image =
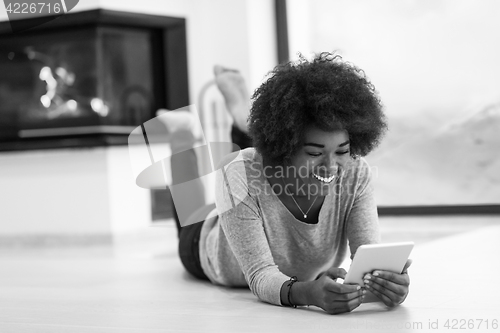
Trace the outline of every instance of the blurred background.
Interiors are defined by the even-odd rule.
[[[165,251],[166,241],[174,227],[168,189],[150,190],[138,187],[128,153],[127,138],[134,128],[155,117],[156,110],[163,108],[172,110],[191,104],[197,105],[208,141],[226,141],[232,122],[214,85],[212,69],[215,63],[240,70],[247,81],[250,93],[257,88],[269,70],[281,61],[296,59],[298,51],[308,58],[313,53],[336,50],[347,60],[362,68],[378,90],[389,120],[389,131],[382,145],[367,157],[375,172],[375,184],[385,241],[414,239],[425,241],[499,222],[500,206],[500,91],[497,79],[500,75],[499,17],[500,5],[497,1],[449,0],[364,0],[348,1],[324,0],[186,0],[151,1],[86,0],[79,3],[69,14],[33,29],[12,34],[4,6],[0,13],[0,248],[41,248],[67,246],[112,245],[117,254],[147,255]]]
[[[500,203],[500,160],[498,154],[500,150],[500,136],[497,131],[500,125],[500,86],[497,81],[500,74],[500,46],[494,42],[499,36],[500,22],[493,17],[500,13],[500,3],[493,1],[385,1],[314,1],[308,2],[289,0],[289,32],[291,53],[337,49],[347,59],[363,69],[376,87],[386,108],[390,129],[385,140],[379,149],[369,156],[369,160],[378,172],[377,187],[379,205],[463,205]]]

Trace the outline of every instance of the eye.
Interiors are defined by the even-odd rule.
[[[307,155],[314,157],[318,157],[322,155],[322,153],[307,153]],[[345,150],[347,151],[337,152],[335,153],[338,155],[344,155],[350,153],[350,150]]]

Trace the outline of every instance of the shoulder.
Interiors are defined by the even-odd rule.
[[[226,183],[231,187],[238,187],[242,190],[253,192],[248,188],[258,187],[262,187],[262,159],[254,148],[248,148],[243,150],[231,153],[222,158],[218,166],[218,170],[222,172],[217,172],[217,183]]]
[[[368,162],[364,157],[360,157],[355,160],[353,164],[356,174],[360,175],[362,177],[367,177],[371,175],[372,169],[372,168]]]
[[[222,158],[218,166],[215,182],[215,187],[216,193],[215,197],[217,206],[219,213],[231,210],[241,202],[247,199],[247,205],[250,205],[248,199],[259,194],[262,186],[260,166],[260,159],[254,148],[248,148],[243,150],[231,153]]]
[[[219,161],[217,168],[219,169],[225,167],[234,162],[243,162],[250,163],[253,161],[255,161],[258,154],[255,150],[254,148],[246,148],[246,149],[233,152],[226,155]]]
[[[243,173],[248,176],[253,177],[259,176],[261,168],[261,164],[262,160],[260,156],[254,148],[246,148],[246,149],[230,153],[222,158],[218,164],[217,169],[222,169],[224,173],[232,174],[237,173]]]
[[[370,165],[364,157],[359,157],[351,162],[345,171],[345,176],[349,177],[353,177],[362,179],[371,176],[372,171],[372,167]]]
[[[357,190],[366,188],[371,182],[373,177],[373,167],[369,164],[365,158],[361,157],[359,159],[353,160],[345,172],[344,177],[347,186],[352,187]]]

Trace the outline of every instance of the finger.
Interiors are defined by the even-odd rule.
[[[373,288],[369,288],[368,290],[369,290],[386,305],[390,307],[392,307],[396,304],[391,300],[391,298],[377,290]]]
[[[332,305],[335,309],[340,309],[345,310],[342,312],[349,312],[353,310],[359,306],[362,302],[363,297],[359,296],[354,299],[351,300],[346,302],[340,301],[334,301]]]
[[[409,278],[408,274],[400,274],[388,271],[375,270],[372,274],[366,274],[364,278],[365,279],[382,279],[401,285],[408,285],[409,283]]]
[[[344,313],[349,311],[343,308],[335,308],[331,311],[328,312],[331,314],[339,314]]]
[[[401,304],[405,299],[408,293],[408,287],[403,287],[390,283],[393,286],[398,286],[397,289],[391,289],[381,285],[373,281],[367,285],[366,284],[366,288],[372,292],[376,291],[386,296],[390,299],[392,303],[397,304]],[[390,304],[387,305],[391,306]]]
[[[334,301],[346,302],[350,301],[364,295],[364,290],[360,290],[354,292],[346,293],[339,293],[331,292],[327,291],[332,299],[336,300]]]
[[[329,292],[331,292],[339,294],[343,294],[355,292],[359,292],[361,290],[361,286],[357,285],[345,284],[341,284],[336,282],[331,279],[326,281],[325,290]]]
[[[374,290],[377,291],[393,300],[397,299],[400,294],[386,287],[373,282],[372,282],[364,286],[369,290],[373,292]],[[405,294],[402,291],[401,294]]]
[[[408,259],[402,271],[402,274],[407,274],[407,271],[408,269],[411,265],[413,261],[412,259]]]
[[[396,273],[387,271],[379,270],[374,270],[372,274],[376,276],[379,275],[387,279],[395,281],[402,275],[407,274],[407,271],[413,262],[412,259],[408,259],[403,268],[401,274]]]
[[[336,267],[330,267],[325,273],[325,274],[333,279],[340,278],[345,279],[345,277],[347,273],[345,269]]]
[[[397,294],[404,294],[408,287],[409,283],[401,283],[401,284],[382,278],[373,276],[369,276],[369,278],[365,280],[365,287],[375,286],[379,286],[383,288],[387,289]]]

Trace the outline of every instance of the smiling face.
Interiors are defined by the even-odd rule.
[[[315,187],[322,191],[335,181],[348,166],[349,162],[351,161],[349,139],[348,133],[344,130],[324,131],[312,126],[306,130],[304,144],[295,154],[286,165],[296,171],[293,176],[309,188]],[[295,191],[297,195],[306,195],[299,192]]]

